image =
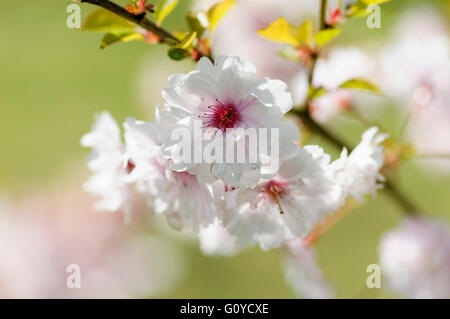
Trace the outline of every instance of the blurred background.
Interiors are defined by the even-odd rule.
[[[160,92],[166,85],[169,74],[187,72],[195,66],[191,60],[176,62],[168,60],[166,47],[135,42],[118,44],[103,50],[98,47],[103,34],[70,29],[66,27],[68,1],[24,1],[0,1],[0,33],[2,40],[0,55],[0,216],[0,297],[134,297],[179,298],[293,298],[294,294],[285,282],[282,256],[280,251],[263,252],[258,248],[246,250],[233,257],[203,256],[194,237],[169,230],[163,218],[149,216],[145,208],[133,218],[131,225],[124,225],[120,214],[96,212],[92,209],[93,197],[83,192],[82,185],[89,175],[84,160],[90,151],[80,146],[80,137],[91,129],[94,113],[108,109],[119,123],[130,116],[151,121],[155,105],[162,103]],[[379,196],[354,210],[316,243],[319,262],[327,278],[336,289],[338,297],[347,298],[362,297],[387,298],[397,296],[385,291],[371,290],[366,287],[367,265],[378,262],[378,242],[384,232],[397,226],[403,215],[401,207],[380,191]],[[406,161],[396,168],[393,176],[396,184],[421,210],[422,214],[448,222],[450,217],[450,169],[444,164],[436,168],[418,161]],[[346,22],[342,34],[333,46],[350,45],[375,50],[392,41],[395,25],[406,10],[425,4],[420,0],[393,0],[382,7],[380,29],[367,29],[364,18]],[[395,107],[391,99],[377,101],[376,119],[386,128],[395,132],[403,114],[401,107]],[[355,146],[365,127],[356,121],[337,119],[328,124]],[[182,0],[164,25],[171,30],[185,28],[184,16],[191,6],[191,1]],[[80,264],[82,272],[82,290],[66,288],[66,267],[70,264]],[[434,8],[446,22],[450,18],[448,1],[428,0],[425,5]],[[319,143],[336,157],[340,150],[317,138],[311,138],[308,143]],[[95,8],[87,3],[80,6],[83,17]]]

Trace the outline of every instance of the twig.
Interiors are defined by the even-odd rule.
[[[326,18],[326,14],[327,0],[321,0],[320,11],[320,29],[322,30],[327,28]]]
[[[314,120],[307,111],[292,110],[291,113],[297,116],[308,128],[317,133],[325,139],[341,149],[345,147],[351,153],[352,147],[322,126],[316,122]],[[405,196],[397,188],[391,181],[387,178],[384,184],[386,192],[399,203],[408,215],[414,215],[419,212],[418,208]]]
[[[160,41],[170,45],[175,45],[181,43],[178,39],[168,31],[160,27],[145,17],[145,13],[138,15],[129,12],[125,9],[118,5],[108,0],[79,0],[83,3],[88,3],[99,6],[120,16],[131,22],[132,22],[140,26],[146,30],[151,32],[156,35],[162,40]]]

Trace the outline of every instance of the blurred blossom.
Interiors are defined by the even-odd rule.
[[[174,246],[150,236],[141,236],[133,235],[133,227],[125,228],[121,215],[94,214],[91,208],[93,203],[83,195],[76,192],[58,192],[51,195],[38,195],[27,198],[15,205],[0,204],[0,249],[2,253],[0,257],[0,298],[111,298],[150,297],[167,292],[178,284],[183,278],[185,263],[183,257]],[[81,266],[81,289],[71,289],[67,287],[66,281],[69,274],[65,271],[70,263]]]
[[[415,298],[450,298],[450,235],[448,227],[433,221],[416,218],[405,220],[401,226],[385,234],[381,240],[379,251],[382,272],[390,288],[408,297]]]
[[[200,250],[206,255],[215,255],[230,256],[235,255],[238,251],[235,241],[236,241],[236,237],[230,234],[226,228],[222,226],[220,222],[217,219],[214,223],[205,228],[201,228],[199,232]]]
[[[375,62],[367,55],[357,48],[352,47],[338,48],[332,50],[327,57],[323,57],[317,60],[313,81],[313,85],[317,87],[323,87],[329,92],[315,100],[311,106],[311,114],[317,121],[324,122],[341,111],[360,104],[361,103],[354,103],[356,98],[361,97],[356,92],[345,89],[340,89],[339,86],[345,82],[352,79],[363,79],[376,84],[376,78],[375,74],[376,66]],[[363,103],[365,101],[357,101]]]
[[[314,248],[304,244],[302,240],[299,239],[288,242],[286,246],[285,273],[286,281],[292,288],[297,296],[312,299],[324,299],[335,298],[335,294],[334,290],[330,284],[326,279],[316,259],[316,254]]]
[[[248,60],[255,65],[259,76],[267,76],[280,79],[287,83],[294,99],[295,104],[303,103],[307,92],[305,67],[301,63],[288,60],[280,56],[278,52],[285,46],[266,39],[258,35],[257,31],[265,28],[274,20],[281,16],[286,18],[292,25],[299,25],[308,18],[317,15],[320,1],[302,0],[237,0],[236,4],[224,18],[214,33],[212,46],[214,55],[236,55]],[[208,9],[212,4],[220,1],[197,0],[193,9]]]
[[[396,37],[390,45],[382,51],[381,58],[383,73],[382,83],[384,92],[398,99],[402,104],[409,107],[406,112],[411,114],[407,130],[410,138],[421,154],[450,154],[450,42],[447,30],[447,25],[437,12],[430,8],[422,7],[409,12],[403,16],[398,24]]]
[[[437,95],[450,89],[448,85],[450,78],[449,41],[445,23],[439,15],[430,8],[422,7],[406,13],[398,23],[393,41],[381,53],[382,70],[384,74],[383,81],[383,91],[394,96],[405,99],[405,102],[417,107],[426,107],[431,98],[426,99],[424,90],[428,90],[431,95]],[[416,101],[410,98],[418,98]]]

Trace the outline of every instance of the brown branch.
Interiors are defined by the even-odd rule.
[[[330,132],[325,128],[316,122],[310,115],[307,110],[292,110],[290,113],[296,116],[312,131],[318,134],[325,139],[341,149],[345,147],[350,153],[353,148],[334,134]],[[406,214],[410,215],[414,215],[418,213],[419,209],[395,186],[389,178],[386,178],[385,184],[385,190],[391,197],[395,199],[398,204],[404,209]]]
[[[108,0],[79,0],[83,3],[88,3],[99,6],[120,16],[131,22],[132,22],[140,26],[146,30],[151,32],[156,35],[162,40],[160,41],[170,45],[175,45],[181,43],[178,39],[168,31],[160,27],[145,17],[145,13],[138,15],[129,12],[122,7]]]
[[[320,9],[320,30],[322,30],[326,28],[327,27],[326,18],[326,14],[327,0],[321,0]]]

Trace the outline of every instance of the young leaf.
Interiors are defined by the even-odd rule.
[[[368,6],[374,4],[381,4],[389,1],[391,0],[358,0],[355,4],[351,6],[346,15],[348,17],[363,17],[369,15],[370,13],[367,9]]]
[[[100,48],[103,49],[115,43],[122,42],[127,42],[134,41],[143,40],[143,35],[139,33],[133,32],[125,32],[121,33],[107,33],[103,38],[101,42]]]
[[[366,16],[370,13],[368,12],[367,11],[367,4],[360,0],[358,2],[353,5],[347,10],[346,15],[348,17],[359,17]]]
[[[317,88],[311,87],[309,89],[309,93],[308,91],[309,98],[310,100],[314,100],[328,93],[327,89],[323,88],[325,87],[319,86],[321,87],[315,87]]]
[[[343,88],[359,90],[363,90],[373,92],[371,93],[381,94],[381,92],[378,87],[374,84],[373,84],[366,80],[362,79],[352,79],[343,83],[338,87]]]
[[[219,22],[223,17],[232,7],[235,3],[235,0],[224,0],[214,5],[209,9],[207,14],[209,22],[209,29],[212,33],[216,27]]]
[[[172,34],[181,42],[189,33],[190,32],[186,31],[179,30],[177,31],[173,31]]]
[[[376,5],[384,3],[391,1],[389,0],[360,0],[365,3],[367,4],[365,5],[378,4]]]
[[[324,45],[332,40],[338,36],[341,32],[341,30],[340,29],[336,29],[332,28],[334,29],[328,29],[322,30],[316,33],[315,36],[315,41],[319,47],[323,46]]]
[[[161,24],[168,15],[172,12],[179,2],[179,0],[161,0],[155,12],[155,18],[158,24]]]
[[[298,28],[297,33],[297,39],[301,42],[299,43],[304,44],[308,47],[311,48],[313,44],[314,41],[313,30],[312,22],[308,20],[308,21],[305,22]]]
[[[188,50],[197,36],[197,33],[194,31],[195,32],[191,32],[185,36],[185,38],[181,41],[182,42],[175,47],[182,49],[187,50]]]
[[[208,27],[208,19],[205,14],[204,12],[192,13],[194,12],[189,12],[186,16],[186,21],[188,26],[191,31],[193,31],[197,32],[199,38],[203,35],[205,31]]]
[[[98,9],[91,12],[86,18],[82,27],[82,30],[94,31],[111,32],[116,32],[133,31],[136,26],[125,19],[109,11],[102,9]]]
[[[197,34],[195,31],[187,34],[181,42],[177,45],[170,48],[169,47],[168,53],[169,57],[174,60],[181,60],[189,56],[190,54],[189,48],[190,49],[192,45],[194,40],[196,40]]]
[[[268,39],[273,41],[285,43],[295,46],[299,46],[301,43],[298,38],[298,30],[287,22],[282,16],[272,22],[269,26],[264,29],[258,31],[258,34]]]

